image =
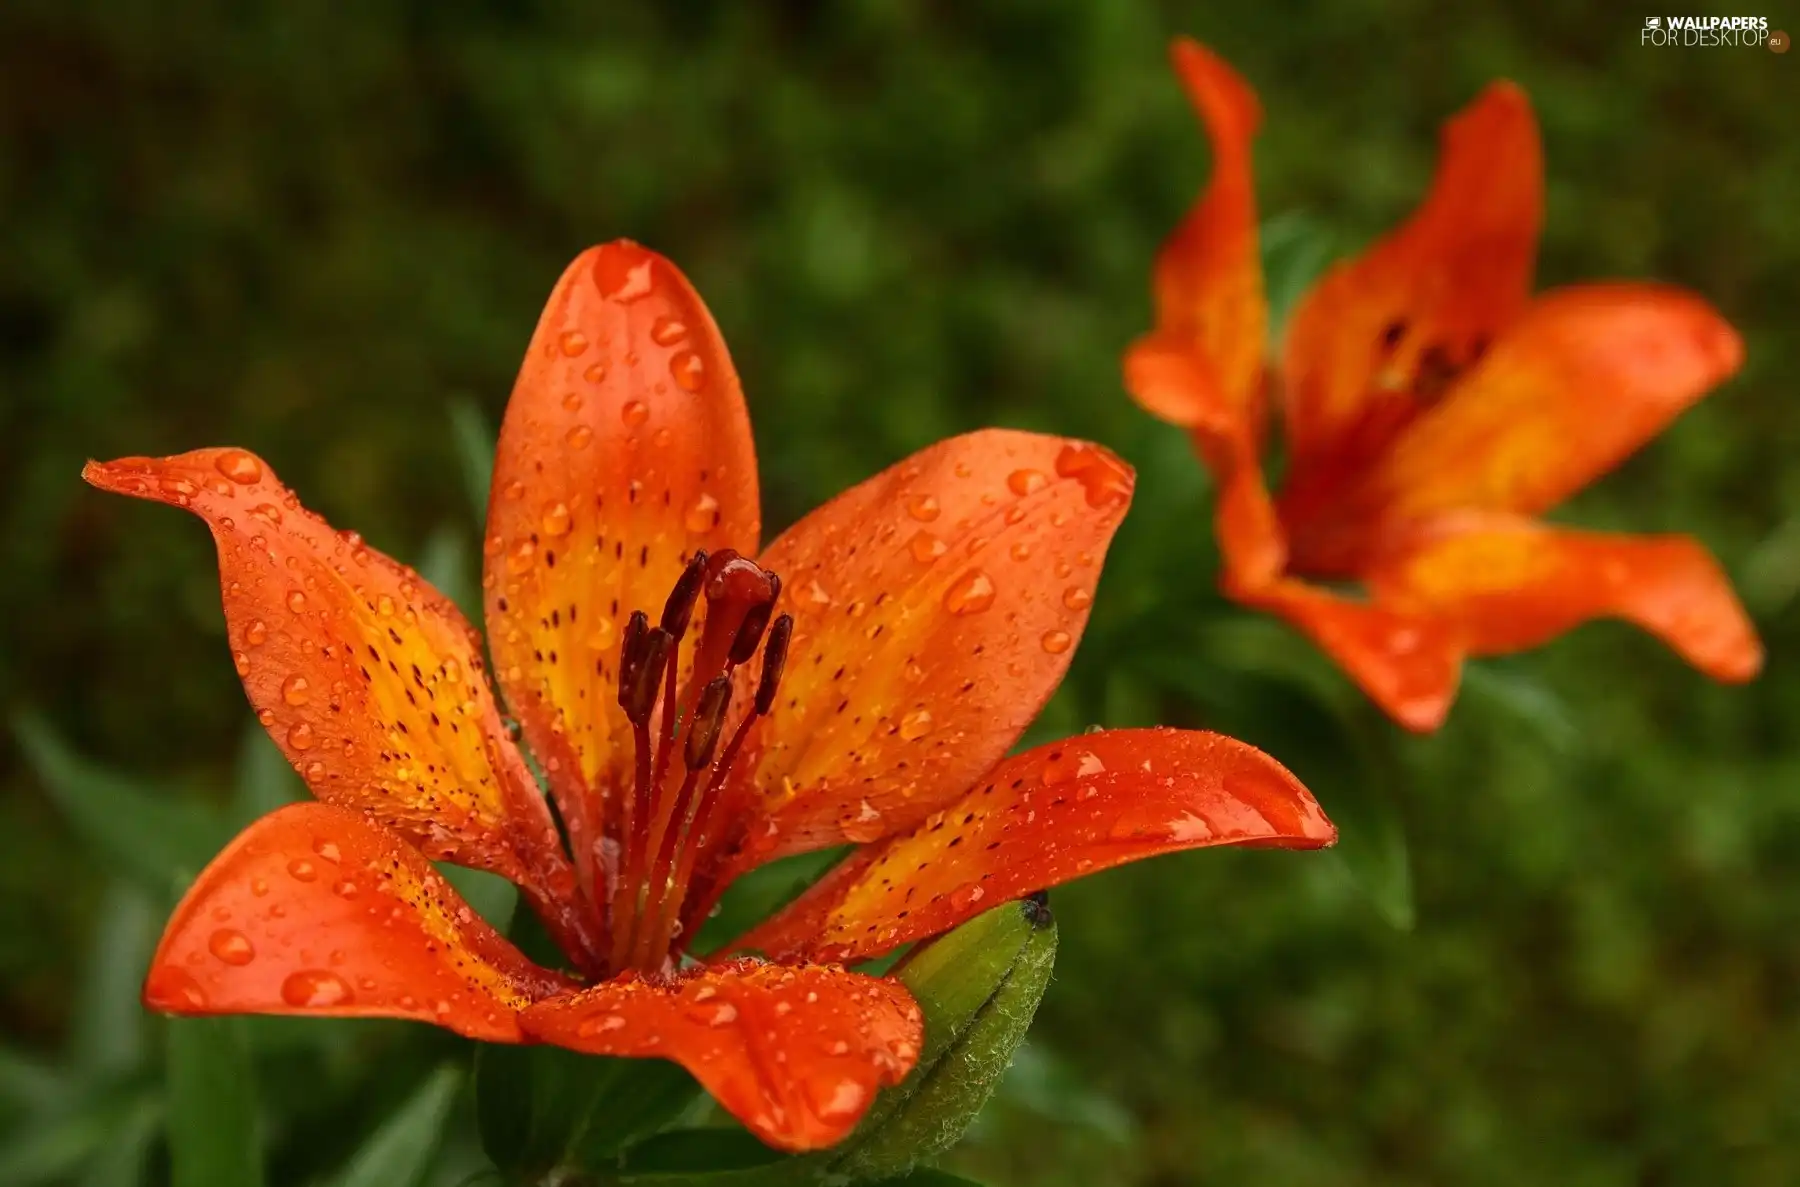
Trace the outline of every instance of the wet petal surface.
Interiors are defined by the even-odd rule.
[[[583,862],[600,830],[601,798],[622,784],[631,753],[630,729],[616,701],[620,643],[626,621],[635,609],[657,616],[686,560],[695,549],[756,551],[760,529],[756,461],[740,385],[722,337],[697,292],[667,258],[622,240],[589,250],[570,264],[552,294],[528,349],[500,434],[485,546],[485,607],[498,680],[543,766]]]
[[[1081,441],[1007,430],[988,430],[942,441],[841,495],[782,535],[761,560],[784,577],[783,605],[795,618],[792,646],[775,711],[759,727],[753,777],[762,817],[749,839],[758,859],[851,840],[868,841],[908,827],[963,791],[1014,743],[1062,679],[1086,623],[1106,548],[1129,503],[1134,481],[1131,469],[1105,449]]]
[[[244,1013],[403,1018],[438,1024],[468,1037],[501,1042],[520,1041],[517,1013],[539,997],[573,988],[572,983],[533,964],[477,916],[417,850],[359,813],[326,804],[304,803],[284,807],[252,824],[203,871],[174,913],[152,961],[144,992],[146,1005],[181,1015]]]
[[[595,1055],[662,1057],[684,1065],[724,1107],[769,1145],[796,1151],[815,1149],[837,1142],[857,1124],[880,1087],[899,1083],[916,1063],[924,1035],[921,1011],[897,982],[864,976],[829,966],[780,966],[745,960],[690,970],[669,983],[623,977],[567,997],[548,1000],[528,1010],[521,1021],[528,1035]]]
[[[1001,763],[968,795],[906,833],[855,854],[784,911],[740,940],[737,946],[783,957],[856,961],[950,928],[996,905],[1092,872],[1165,852],[1218,844],[1316,848],[1333,843],[1337,833],[1307,790],[1272,758],[1245,743],[1207,732],[1152,729],[1104,731],[1033,749]]]

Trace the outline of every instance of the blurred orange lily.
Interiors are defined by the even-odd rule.
[[[841,967],[948,929],[989,907],[1082,874],[1164,851],[1219,844],[1322,847],[1336,835],[1308,792],[1273,759],[1228,737],[1170,730],[1109,731],[1004,757],[1062,678],[1087,617],[1102,557],[1133,493],[1132,471],[1097,445],[996,429],[940,442],[836,498],[761,551],[758,473],[745,403],[722,337],[696,292],[667,259],[625,241],[585,252],[561,277],[534,335],[500,434],[485,543],[485,605],[494,674],[544,775],[560,828],[502,717],[473,628],[417,575],[303,509],[262,460],[238,448],[89,464],[84,477],[99,488],[188,508],[207,522],[218,546],[225,616],[237,669],[259,718],[320,802],[283,807],[251,825],[201,874],[171,919],[146,979],[145,1002],[169,1012],[409,1017],[493,1042],[551,1042],[598,1055],[664,1057],[681,1063],[765,1142],[795,1151],[834,1143],[857,1123],[880,1085],[899,1082],[919,1057],[922,1015],[901,984]],[[804,898],[722,952],[695,959],[689,942],[735,877],[773,858],[848,842],[864,846]],[[574,973],[538,967],[470,910],[430,862],[436,859],[490,871],[514,881],[567,955]]]
[[[1124,383],[1145,410],[1187,430],[1218,484],[1216,527],[1229,597],[1284,617],[1326,651],[1399,723],[1423,732],[1443,723],[1465,658],[1526,650],[1595,617],[1621,617],[1655,634],[1714,679],[1742,682],[1759,671],[1763,651],[1719,565],[1688,536],[1623,536],[1557,528],[1533,519],[1612,468],[1740,366],[1743,345],[1731,327],[1699,297],[1668,286],[1631,282],[1588,283],[1531,295],[1533,260],[1542,214],[1542,163],[1536,125],[1523,91],[1499,81],[1444,127],[1441,161],[1429,192],[1410,220],[1357,258],[1334,266],[1299,302],[1284,336],[1277,393],[1287,465],[1279,496],[1270,496],[1260,462],[1271,381],[1264,362],[1268,320],[1258,250],[1250,145],[1261,115],[1253,90],[1214,53],[1185,38],[1173,46],[1174,65],[1211,138],[1214,171],[1206,190],[1160,253],[1155,270],[1156,328],[1128,350]],[[1366,597],[1349,597],[1305,579],[1359,582]]]

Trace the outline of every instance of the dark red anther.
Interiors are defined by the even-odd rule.
[[[646,725],[663,690],[664,673],[675,644],[674,637],[659,627],[646,631],[639,647],[640,661],[629,674],[629,681],[625,680],[626,673],[621,672],[620,703],[630,721],[635,725]]]
[[[644,656],[644,642],[648,629],[648,616],[639,609],[630,615],[621,640],[618,673],[618,702],[623,708],[628,704],[627,691],[637,683],[637,674],[642,667]]]
[[[705,550],[697,550],[676,582],[666,602],[661,619],[661,627],[678,641],[684,636],[689,625],[707,572],[708,556]]]
[[[793,628],[792,616],[784,613],[776,619],[770,630],[763,657],[763,667],[755,698],[755,713],[760,716],[770,713],[782,677]]]
[[[684,757],[688,768],[697,771],[710,764],[723,726],[731,695],[731,682],[728,676],[721,675],[708,683],[701,693],[687,737]]]
[[[746,611],[735,636],[729,654],[729,663],[733,666],[745,663],[753,657],[769,624],[772,611],[772,601],[753,605]]]

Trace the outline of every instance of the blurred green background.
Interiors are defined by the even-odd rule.
[[[558,269],[585,244],[628,235],[669,254],[692,276],[726,333],[752,403],[771,532],[852,481],[947,433],[1000,422],[1103,440],[1139,466],[1140,485],[1073,674],[1044,729],[1150,721],[1219,725],[1265,746],[1307,778],[1346,833],[1340,855],[1197,853],[1137,865],[1056,893],[1063,953],[1030,1050],[955,1165],[997,1184],[1465,1185],[1790,1184],[1800,1181],[1800,702],[1800,466],[1800,350],[1800,54],[1639,47],[1642,14],[1543,4],[1046,2],[368,3],[334,5],[15,0],[0,13],[0,705],[42,715],[35,766],[10,734],[0,750],[1,1181],[119,1183],[158,1180],[155,1032],[129,999],[163,908],[129,887],[130,855],[98,851],[65,812],[71,775],[44,738],[201,805],[231,804],[249,715],[225,652],[210,543],[189,517],[96,494],[77,481],[83,459],[234,443],[259,451],[314,508],[402,559],[469,557],[476,536],[450,409],[496,424],[527,337]],[[1174,32],[1206,39],[1252,79],[1267,108],[1256,164],[1277,296],[1402,217],[1429,177],[1437,124],[1496,75],[1525,85],[1544,125],[1550,188],[1540,281],[1651,275],[1699,289],[1746,334],[1745,372],[1559,517],[1601,527],[1695,532],[1720,555],[1764,632],[1772,662],[1755,685],[1720,689],[1626,627],[1591,625],[1533,655],[1477,668],[1441,735],[1403,739],[1303,645],[1213,598],[1206,484],[1179,434],[1140,415],[1119,389],[1119,351],[1149,322],[1148,263],[1208,170],[1202,137],[1164,62]],[[274,1184],[313,1182],[459,1044],[421,1027],[260,1029],[261,1108]],[[457,1183],[476,1165],[466,1125],[452,1132],[431,1181]],[[250,800],[280,779],[249,749]]]

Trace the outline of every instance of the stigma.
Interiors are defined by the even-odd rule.
[[[671,973],[712,901],[716,869],[740,840],[744,805],[734,802],[728,776],[755,722],[772,711],[791,640],[793,617],[774,612],[782,588],[779,576],[730,549],[695,552],[674,584],[655,625],[642,609],[631,614],[622,637],[616,697],[633,733],[633,778],[608,802],[599,858],[604,877],[610,970],[655,977]],[[736,673],[754,662],[760,651],[761,667],[749,705],[733,706]],[[679,674],[683,642],[692,648],[691,672],[683,686]],[[704,600],[697,631],[691,630]]]

